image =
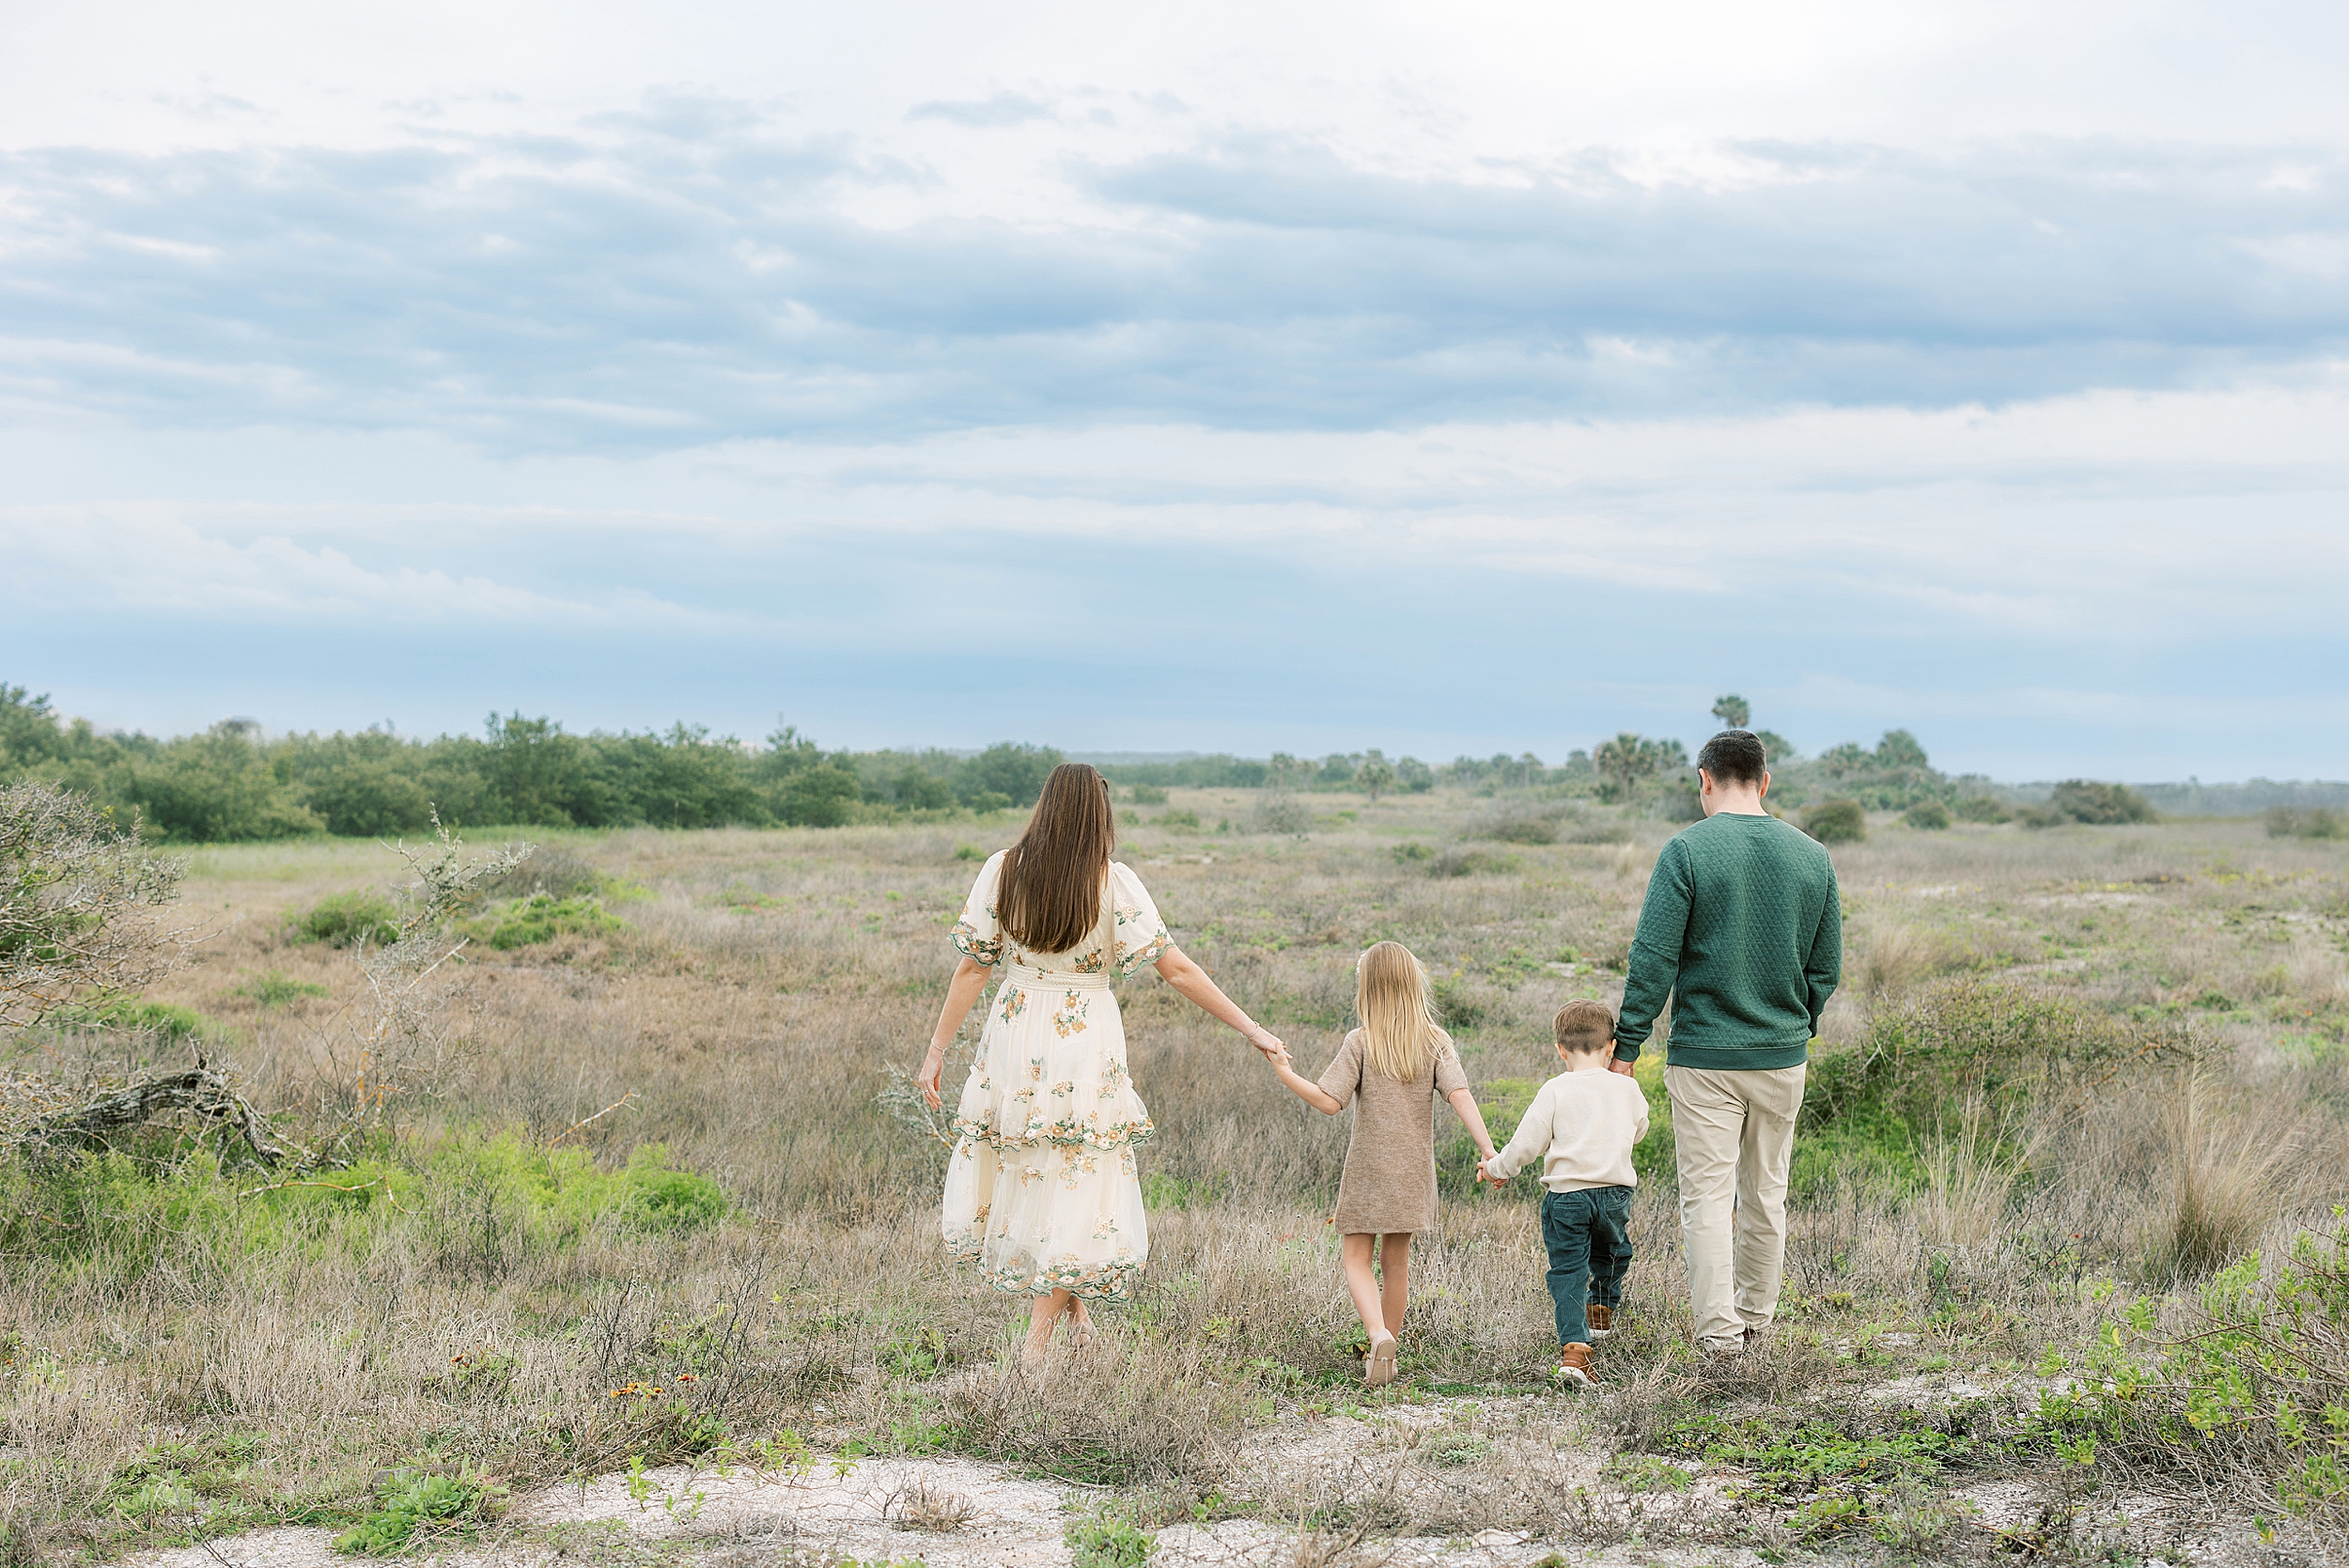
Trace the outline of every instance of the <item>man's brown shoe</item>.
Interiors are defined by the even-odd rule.
[[[1560,1363],[1553,1373],[1553,1379],[1563,1387],[1577,1388],[1596,1387],[1596,1379],[1592,1368],[1592,1346],[1584,1343],[1571,1343],[1562,1346]]]
[[[1614,1328],[1611,1319],[1611,1309],[1603,1305],[1593,1304],[1586,1307],[1586,1320],[1593,1342],[1605,1339],[1612,1333]]]

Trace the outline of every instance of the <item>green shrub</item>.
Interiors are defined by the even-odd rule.
[[[1312,811],[1293,797],[1285,794],[1268,794],[1258,800],[1252,814],[1250,828],[1252,832],[1305,837],[1312,825]]]
[[[1525,845],[1544,845],[1556,843],[1559,832],[1557,818],[1551,815],[1505,810],[1470,831],[1470,836]]]
[[[389,898],[365,890],[328,895],[294,919],[288,933],[297,943],[321,942],[333,948],[344,948],[363,942],[380,947],[399,939],[398,911]]]
[[[0,1249],[101,1268],[118,1278],[141,1277],[161,1259],[210,1259],[207,1266],[234,1267],[257,1253],[368,1255],[387,1229],[421,1225],[444,1260],[478,1260],[489,1230],[500,1253],[569,1250],[599,1224],[647,1235],[679,1234],[714,1226],[731,1211],[724,1190],[709,1177],[673,1166],[664,1144],[640,1144],[619,1170],[602,1169],[584,1150],[537,1147],[510,1134],[460,1136],[428,1149],[381,1150],[349,1166],[280,1186],[245,1169],[226,1170],[210,1148],[187,1148],[159,1131],[143,1145],[97,1153],[74,1161],[0,1163]]]
[[[2012,819],[2012,813],[2005,804],[1989,796],[1974,796],[1958,800],[1953,809],[1958,819],[1970,823],[1994,825],[2004,823]]]
[[[2334,839],[2343,836],[2345,824],[2341,814],[2330,808],[2278,805],[2270,808],[2264,815],[2266,831],[2270,837],[2297,837],[2312,839]]]
[[[499,951],[544,944],[565,936],[601,938],[622,929],[624,924],[607,911],[599,898],[591,897],[558,898],[550,893],[539,893],[486,910],[478,917],[458,923],[459,933]]]
[[[1202,824],[1195,811],[1188,808],[1167,811],[1156,819],[1158,826],[1175,831],[1197,831]]]
[[[1823,845],[1855,842],[1864,839],[1866,831],[1865,811],[1858,801],[1847,800],[1822,801],[1807,810],[1802,824],[1802,830]]]
[[[2094,825],[2151,822],[2155,815],[2147,800],[2124,784],[2080,780],[2069,780],[2057,784],[2046,805],[2070,820]]]
[[[223,1038],[227,1032],[220,1025],[185,1006],[121,999],[97,1004],[69,1007],[49,1015],[49,1022],[65,1028],[112,1031],[152,1035],[168,1044]]]
[[[1399,865],[1408,865],[1429,861],[1436,853],[1429,846],[1423,843],[1410,842],[1393,846],[1390,853]]]
[[[400,1468],[380,1483],[376,1506],[333,1544],[337,1552],[372,1557],[392,1556],[452,1539],[472,1539],[494,1514],[506,1490],[485,1479],[468,1461],[452,1469]]]
[[[1515,862],[1508,858],[1472,849],[1450,848],[1438,853],[1426,863],[1429,877],[1439,878],[1462,877],[1483,873],[1501,873],[1513,869]]]
[[[1435,978],[1430,985],[1430,996],[1439,1018],[1449,1030],[1475,1029],[1486,1020],[1488,1011],[1486,1004],[1468,995],[1459,975],[1445,975]]]
[[[1168,792],[1163,788],[1144,784],[1137,784],[1130,786],[1129,799],[1134,804],[1164,804],[1168,799]]]
[[[2108,1326],[2087,1355],[2084,1375],[2071,1391],[2042,1395],[2038,1430],[2074,1461],[2102,1465],[2101,1453],[2114,1450],[2127,1469],[2197,1477],[2248,1474],[2286,1510],[2340,1537],[2349,1527],[2349,1218],[2337,1206],[2329,1231],[2303,1233],[2271,1270],[2256,1253],[2208,1281],[2199,1299],[2202,1323],[2190,1332],[2156,1339],[2151,1308],[2140,1302]]]
[[[558,847],[536,845],[529,855],[510,869],[474,884],[483,902],[507,898],[520,899],[543,893],[560,900],[590,896],[613,899],[624,892],[622,885],[579,854]]]
[[[1692,823],[1704,818],[1700,784],[1694,780],[1680,778],[1666,781],[1658,789],[1655,807],[1656,815],[1670,822]]]
[[[1952,814],[1948,806],[1939,800],[1928,800],[1918,802],[1904,814],[1903,820],[1909,828],[1925,831],[1940,831],[1948,829],[1952,824]]]
[[[239,988],[236,994],[249,997],[264,1009],[282,1007],[298,1000],[325,997],[330,994],[327,986],[296,980],[272,970]]]
[[[1071,1550],[1073,1568],[1143,1568],[1158,1548],[1157,1536],[1109,1512],[1071,1522],[1065,1529],[1065,1541]]]
[[[2007,1126],[2029,1107],[2044,1120],[2094,1083],[2188,1059],[2186,1035],[2163,1024],[2117,1017],[2077,998],[1968,977],[1940,984],[1897,1007],[1879,1009],[1861,1042],[1847,1047],[1813,1047],[1801,1115],[1795,1186],[1808,1191],[1832,1175],[1906,1186],[1921,1177],[1917,1149],[1936,1136],[1964,1125],[1969,1105],[1980,1105],[1993,1127]]]

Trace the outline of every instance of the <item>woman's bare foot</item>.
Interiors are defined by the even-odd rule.
[[[1089,1311],[1082,1299],[1079,1297],[1074,1303],[1067,1316],[1070,1345],[1076,1350],[1090,1350],[1097,1344],[1098,1341]]]
[[[1081,1308],[1081,1304],[1070,1293],[1056,1290],[1046,1296],[1034,1298],[1032,1304],[1031,1322],[1021,1359],[1023,1367],[1032,1370],[1041,1366],[1047,1356],[1053,1328],[1062,1317]]]

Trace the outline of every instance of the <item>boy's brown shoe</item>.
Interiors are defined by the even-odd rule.
[[[1571,1343],[1562,1346],[1560,1363],[1553,1373],[1553,1379],[1563,1387],[1575,1388],[1596,1387],[1596,1379],[1592,1368],[1592,1345],[1584,1343]]]
[[[1586,1307],[1586,1320],[1593,1342],[1608,1338],[1613,1331],[1614,1327],[1611,1320],[1611,1309],[1604,1305],[1591,1304]]]

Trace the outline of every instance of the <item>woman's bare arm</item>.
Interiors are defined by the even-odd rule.
[[[927,1104],[934,1110],[941,1104],[941,1084],[945,1050],[986,986],[990,969],[967,955],[960,960],[950,982],[949,989],[928,1052],[915,1080]]]
[[[1206,970],[1172,944],[1155,963],[1156,970],[1181,995],[1212,1017],[1239,1032],[1268,1059],[1277,1059],[1284,1048],[1280,1039],[1251,1019],[1243,1010],[1221,992]]]

